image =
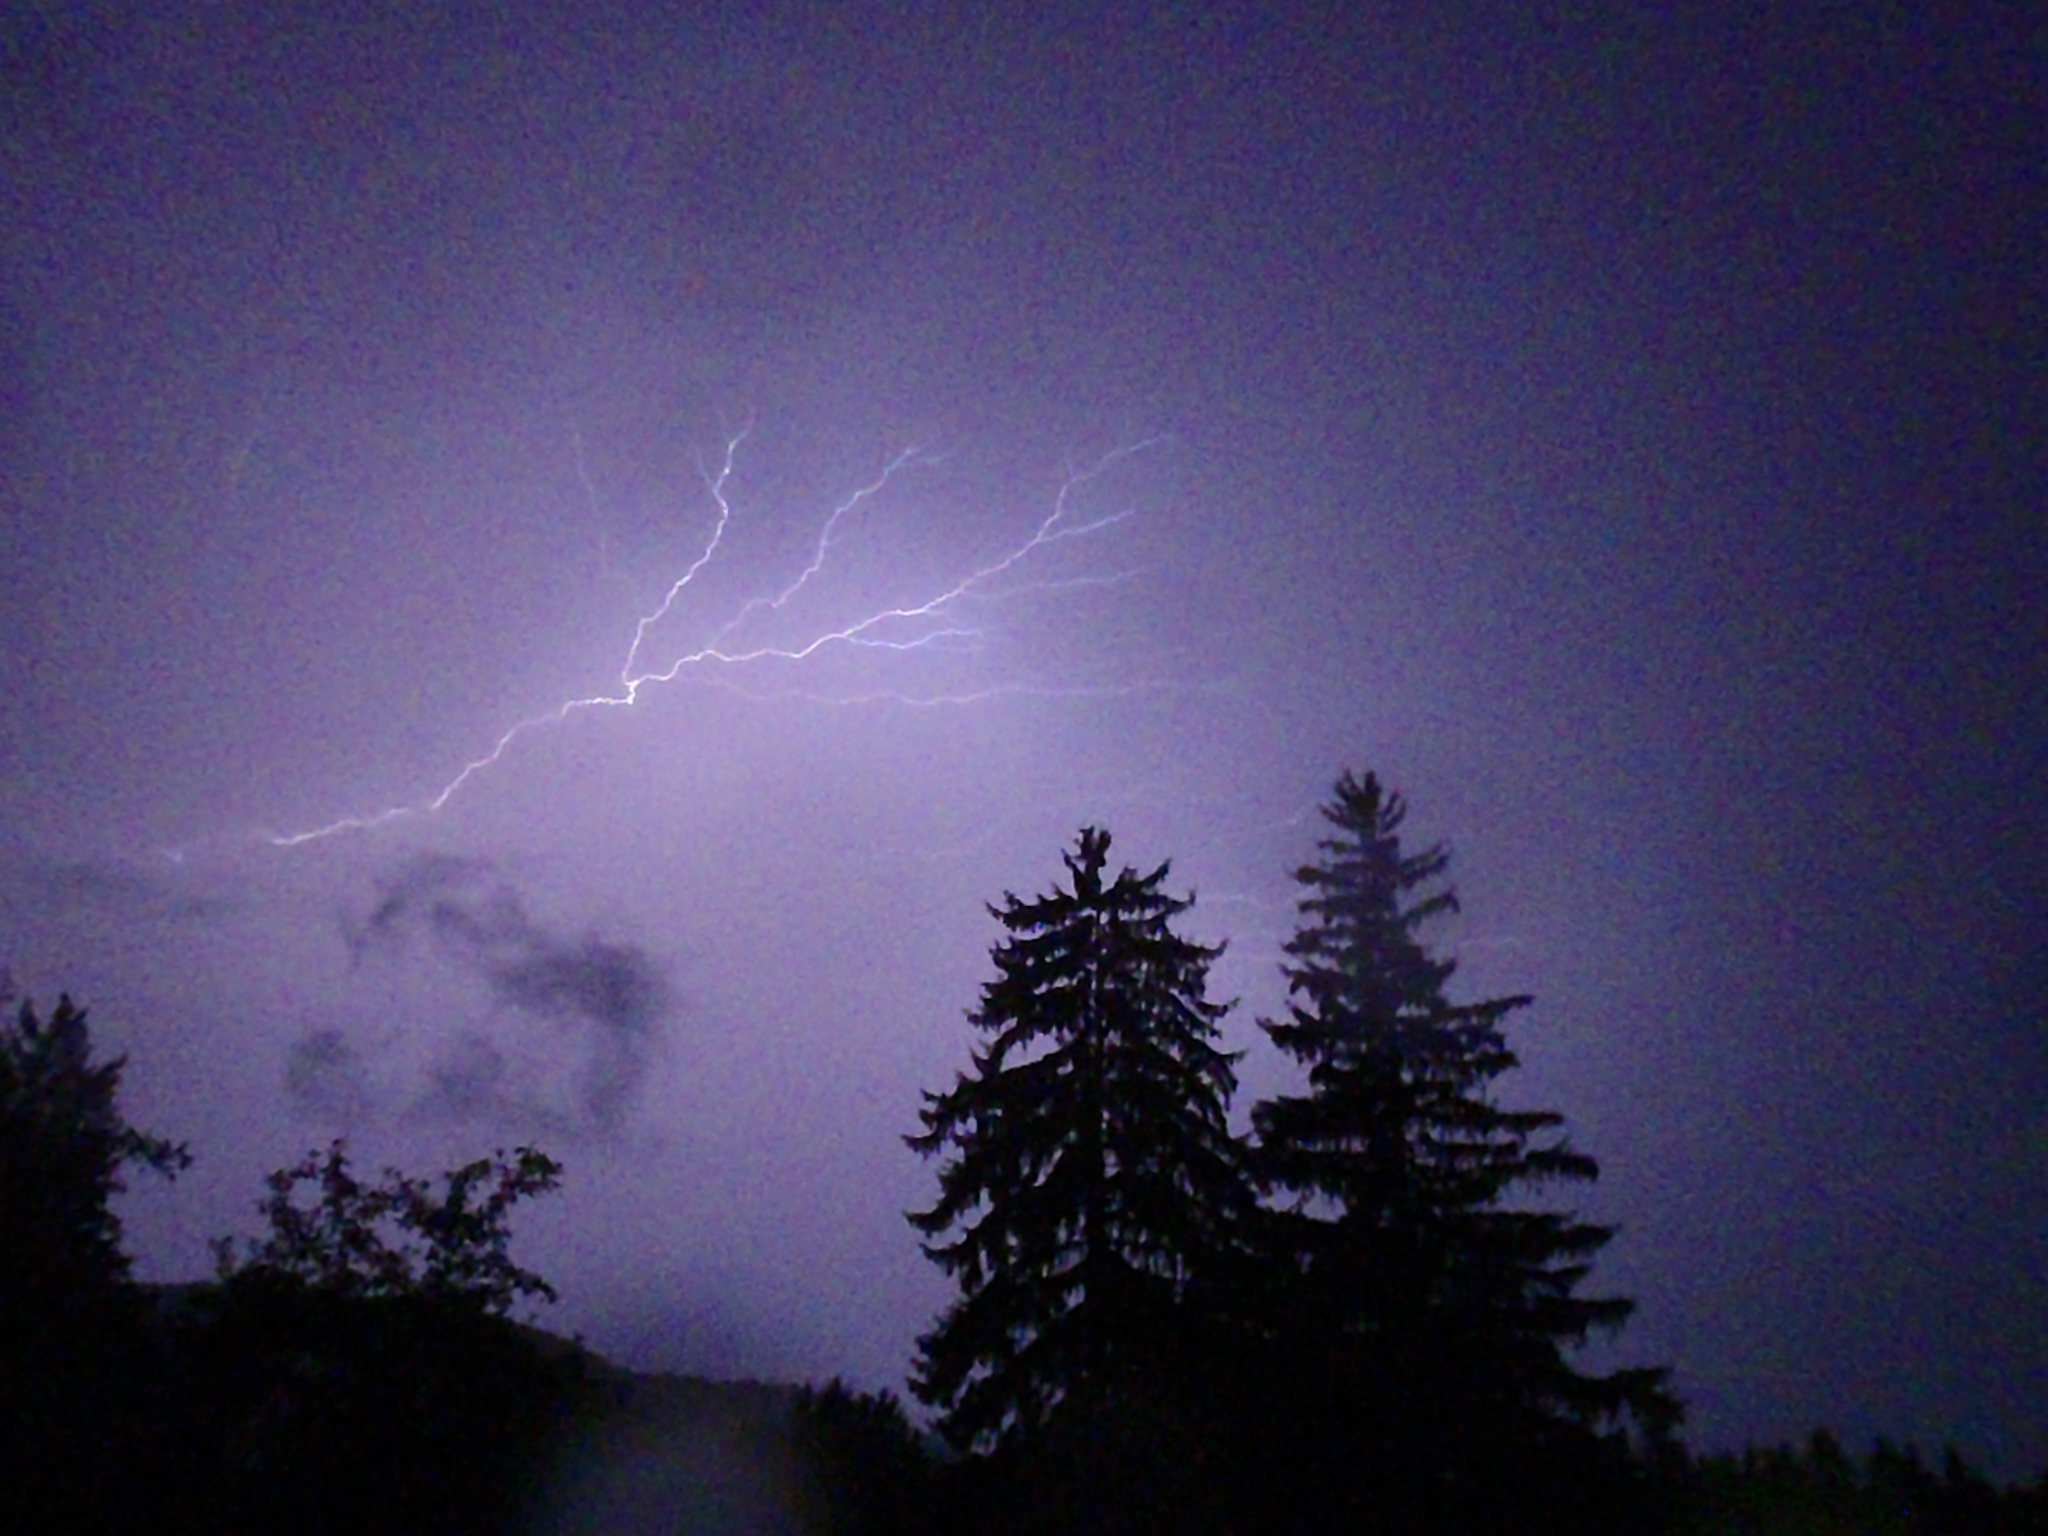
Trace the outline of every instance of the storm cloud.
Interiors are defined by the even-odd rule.
[[[345,1127],[360,1121],[368,1111],[371,1097],[359,1050],[335,1027],[312,1029],[293,1042],[288,1051],[284,1077],[286,1092],[298,1111]]]
[[[407,1109],[437,1118],[540,1122],[557,1133],[605,1134],[616,1130],[629,1113],[672,1008],[672,993],[662,968],[640,947],[591,933],[563,934],[534,916],[525,897],[487,861],[421,853],[377,881],[375,900],[361,918],[344,918],[342,930],[358,969],[430,954],[483,986],[489,1010],[434,1049],[407,1093]],[[300,1103],[333,1109],[360,1103],[365,1096],[359,1055],[336,1031],[323,1030],[305,1037],[293,1048],[286,1086]],[[546,1029],[539,1051],[517,1052],[514,1025],[523,1021]]]

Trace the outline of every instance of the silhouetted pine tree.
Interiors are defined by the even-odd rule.
[[[1195,1299],[1214,1276],[1250,1200],[1242,1151],[1225,1124],[1236,1059],[1213,1042],[1227,1006],[1206,999],[1207,970],[1221,951],[1175,936],[1170,923],[1193,903],[1162,892],[1168,868],[1104,878],[1110,835],[1088,828],[1064,859],[1073,886],[1027,902],[1010,893],[992,912],[1010,934],[993,949],[997,974],[969,1019],[987,1038],[950,1092],[925,1095],[924,1132],[906,1140],[926,1157],[948,1152],[936,1205],[909,1218],[929,1238],[924,1251],[960,1284],[962,1294],[921,1341],[912,1390],[943,1413],[938,1428],[956,1448],[1027,1448],[1042,1517],[1055,1520],[1114,1446],[1127,1493],[1145,1466],[1187,1468],[1179,1459],[1199,1432],[1187,1419]],[[1104,1488],[1094,1486],[1096,1516],[1110,1519]]]
[[[1432,920],[1456,910],[1443,847],[1404,853],[1401,798],[1346,772],[1322,813],[1334,829],[1317,864],[1300,869],[1302,925],[1288,945],[1289,1018],[1260,1023],[1274,1043],[1308,1069],[1308,1092],[1262,1102],[1252,1111],[1262,1176],[1281,1201],[1266,1230],[1274,1263],[1273,1332],[1286,1360],[1272,1380],[1281,1402],[1267,1424],[1291,1423],[1306,1437],[1286,1454],[1308,1457],[1302,1480],[1386,1528],[1431,1528],[1461,1519],[1494,1520],[1536,1480],[1598,1482],[1595,1465],[1619,1452],[1592,1432],[1628,1413],[1659,1432],[1677,1419],[1658,1372],[1583,1373],[1568,1356],[1591,1332],[1619,1327],[1633,1303],[1574,1294],[1611,1229],[1529,1206],[1527,1192],[1544,1184],[1591,1182],[1598,1166],[1568,1145],[1557,1113],[1502,1109],[1490,1094],[1495,1080],[1518,1064],[1500,1029],[1526,996],[1456,1004],[1445,994],[1456,964],[1433,956],[1418,935]],[[1494,1529],[1541,1528],[1522,1518]]]

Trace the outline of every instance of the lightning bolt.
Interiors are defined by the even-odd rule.
[[[1136,573],[1015,581],[1031,556],[1052,545],[1088,538],[1133,517],[1136,507],[1085,518],[1074,513],[1076,496],[1120,463],[1161,445],[1161,436],[1114,449],[1083,470],[1070,464],[1049,512],[1026,537],[998,557],[923,600],[869,612],[851,624],[818,633],[794,646],[738,645],[734,637],[758,615],[782,612],[825,569],[842,524],[908,468],[932,460],[913,447],[896,454],[871,481],[842,500],[823,522],[808,563],[779,591],[747,600],[700,646],[655,665],[644,658],[656,649],[655,632],[678,611],[694,582],[716,559],[735,513],[727,490],[748,432],[743,428],[728,439],[718,468],[705,477],[716,515],[703,548],[633,628],[615,691],[570,699],[545,712],[517,722],[428,799],[367,815],[347,816],[308,830],[264,835],[271,845],[288,849],[351,831],[368,831],[404,818],[438,812],[475,777],[494,766],[523,734],[562,723],[583,710],[633,707],[644,689],[703,671],[703,680],[752,697],[850,705],[889,702],[914,706],[970,703],[1007,695],[1093,696],[1125,692],[1145,684],[1064,688],[1039,684],[1000,684],[969,693],[925,697],[887,690],[837,697],[790,690],[762,693],[737,685],[717,672],[768,661],[801,663],[834,646],[905,652],[973,644],[983,636],[956,611],[970,600],[990,605],[1035,593],[1117,585]],[[590,488],[577,441],[578,472]]]

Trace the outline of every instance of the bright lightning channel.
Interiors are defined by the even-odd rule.
[[[956,620],[950,609],[972,595],[989,602],[1027,593],[1117,584],[1129,574],[1033,582],[993,592],[985,589],[1045,547],[1094,535],[1133,516],[1135,507],[1081,521],[1071,517],[1073,496],[1121,462],[1160,444],[1159,436],[1113,450],[1084,471],[1069,468],[1049,513],[1023,542],[924,601],[875,611],[847,626],[817,634],[800,645],[726,649],[732,637],[753,615],[783,610],[825,567],[839,525],[922,457],[914,447],[895,455],[871,482],[851,494],[827,516],[808,564],[774,596],[750,598],[698,649],[681,654],[659,669],[642,666],[651,632],[673,613],[696,578],[715,560],[734,513],[726,490],[747,432],[743,429],[727,441],[720,466],[705,478],[718,514],[702,551],[671,584],[658,606],[638,620],[619,675],[619,692],[572,699],[508,728],[486,753],[463,766],[438,793],[423,802],[340,819],[310,830],[266,836],[273,846],[291,848],[351,831],[367,831],[406,817],[438,812],[474,777],[496,764],[516,740],[529,731],[561,723],[584,709],[632,707],[644,686],[674,682],[690,669],[774,660],[800,662],[837,645],[905,652],[976,639],[980,633]],[[1093,687],[1073,689],[1018,684],[996,686],[974,693],[925,698],[886,691],[833,699],[796,692],[758,695],[843,704],[890,702],[908,705],[964,704],[1012,694],[1091,696],[1125,689]],[[906,638],[887,638],[877,630],[923,621],[926,626]]]

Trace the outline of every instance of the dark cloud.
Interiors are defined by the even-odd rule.
[[[577,1097],[594,1124],[608,1128],[616,1125],[628,1107],[644,1067],[647,1045],[668,1004],[664,981],[639,950],[589,936],[563,945],[540,945],[523,959],[491,968],[488,974],[494,993],[504,1002],[572,1029],[586,1026],[588,1055],[578,1078]]]
[[[233,904],[216,895],[199,893],[128,861],[103,859],[85,860],[32,860],[24,872],[31,898],[51,915],[73,915],[141,922],[194,922],[222,916]]]
[[[302,1112],[345,1126],[361,1120],[369,1110],[370,1095],[359,1051],[349,1043],[339,1029],[327,1028],[309,1031],[289,1047],[285,1073],[285,1089],[296,1107]]]
[[[359,962],[373,954],[402,952],[418,939],[484,984],[494,1004],[550,1026],[558,1041],[572,1045],[575,1057],[555,1086],[567,1095],[574,1117],[559,1129],[606,1132],[616,1129],[630,1109],[673,999],[661,968],[639,947],[590,934],[571,936],[555,932],[532,916],[522,896],[485,861],[423,853],[379,882],[377,900],[363,920],[343,925],[349,946]],[[511,1113],[563,1122],[562,1110],[534,1097],[494,1038],[471,1030],[437,1055],[426,1070],[428,1085],[417,1106],[432,1114],[472,1119]]]
[[[516,1095],[509,1086],[509,1065],[503,1051],[484,1035],[466,1032],[435,1060],[428,1069],[428,1088],[416,1106],[430,1116],[459,1120],[502,1118],[516,1103]]]

